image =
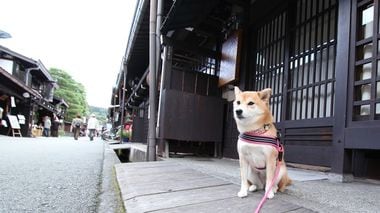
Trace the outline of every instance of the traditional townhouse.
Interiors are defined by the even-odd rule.
[[[380,178],[380,173],[377,166],[380,161],[380,119],[380,48],[379,43],[380,33],[379,0],[276,0],[272,1],[258,0],[194,0],[158,1],[156,23],[158,27],[157,52],[152,53],[158,58],[157,79],[155,91],[157,91],[157,108],[149,109],[148,93],[143,89],[150,85],[146,77],[149,71],[149,34],[149,1],[139,0],[137,6],[121,72],[124,79],[114,94],[126,97],[120,99],[120,113],[131,113],[134,117],[135,141],[147,142],[150,110],[156,112],[158,122],[155,126],[158,154],[166,156],[170,153],[189,153],[215,154],[221,157],[237,158],[236,143],[238,134],[232,113],[233,86],[238,86],[243,90],[259,90],[272,87],[271,109],[285,145],[287,162],[325,167],[333,173],[358,177]]]
[[[55,103],[53,93],[57,85],[42,62],[31,59],[9,49],[0,45],[0,75],[1,79],[0,88],[0,106],[2,111],[1,115],[2,123],[0,130],[1,134],[10,134],[10,127],[8,115],[15,116],[20,124],[21,132],[23,136],[31,136],[32,132],[32,128],[34,128],[42,123],[42,117],[47,116],[53,118],[54,114],[62,119],[68,106],[64,100],[56,98]]]

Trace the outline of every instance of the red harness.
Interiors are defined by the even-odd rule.
[[[282,158],[284,150],[283,146],[281,143],[279,138],[277,137],[262,136],[261,134],[257,134],[256,132],[245,132],[247,133],[242,133],[239,135],[239,139],[245,142],[253,144],[268,145],[269,145],[275,148],[278,152],[278,160],[282,162]]]
[[[269,187],[268,191],[265,192],[264,196],[261,200],[255,211],[255,213],[259,213],[266,200],[268,196],[269,191],[271,191],[276,179],[277,179],[280,172],[280,166],[282,159],[283,154],[284,152],[284,148],[282,145],[279,137],[261,136],[266,132],[266,128],[264,124],[264,131],[255,131],[242,133],[239,135],[239,139],[247,143],[265,145],[271,146],[275,148],[278,152],[278,160],[276,164],[276,168],[274,176]]]
[[[243,133],[238,136],[241,141],[253,144],[268,145],[274,147],[278,152],[278,160],[276,164],[276,167],[274,177],[272,180],[268,190],[264,195],[257,207],[255,211],[255,213],[259,213],[267,198],[269,191],[271,191],[276,179],[277,179],[279,174],[280,168],[280,164],[282,160],[284,149],[279,137],[277,137],[261,136],[267,131],[252,131],[254,132],[249,132]]]

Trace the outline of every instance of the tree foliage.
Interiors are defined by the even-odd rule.
[[[65,118],[66,121],[70,121],[78,114],[84,116],[88,114],[88,104],[86,98],[86,92],[84,86],[80,83],[74,80],[71,75],[64,71],[56,68],[51,68],[49,71],[52,76],[57,82],[59,88],[54,91],[54,96],[64,99],[69,106]]]

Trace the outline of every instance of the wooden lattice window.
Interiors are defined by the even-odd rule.
[[[287,16],[287,12],[283,12],[261,27],[258,31],[256,58],[255,90],[261,90],[265,88],[272,88],[271,108],[275,121],[279,122],[281,117],[282,107],[283,87],[285,55],[286,20]]]
[[[320,118],[333,117],[334,93],[335,71],[336,39],[336,4],[335,0],[324,0],[316,1],[301,0],[297,2],[296,25],[292,34],[294,39],[290,53],[289,82],[290,84],[288,88],[289,113],[286,117],[290,120],[294,120]]]
[[[271,87],[273,91],[273,96],[271,101],[272,109],[276,122],[280,122],[282,117],[288,120],[299,120],[306,119],[327,118],[333,116],[334,102],[336,46],[336,41],[337,5],[336,0],[298,0],[285,11],[280,13],[257,30],[256,58],[255,89],[259,90],[267,87]],[[284,105],[288,106],[286,112],[282,112]],[[282,90],[287,87],[287,91]]]
[[[351,72],[352,92],[353,96],[351,97],[352,107],[352,121],[369,120],[380,119],[380,51],[379,38],[380,40],[379,2],[372,0],[363,0],[361,1],[354,1],[353,7],[356,8],[353,12],[353,21],[354,41],[353,54],[354,61],[353,68]]]
[[[207,57],[193,53],[188,51],[181,50],[177,49],[179,50],[175,50],[173,55],[172,62],[172,66],[173,70],[177,70],[189,72],[200,72],[206,74],[215,76],[217,73],[216,71],[217,67],[217,63],[216,59],[209,57]]]

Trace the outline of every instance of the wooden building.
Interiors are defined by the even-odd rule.
[[[333,173],[353,175],[359,177],[380,178],[380,173],[376,166],[380,161],[380,63],[380,35],[379,0],[213,0],[177,0],[173,1],[163,1],[162,21],[157,23],[160,27],[161,38],[159,51],[158,88],[157,131],[158,154],[193,151],[198,148],[212,151],[222,157],[237,158],[236,143],[238,134],[233,118],[232,105],[234,84],[244,90],[260,90],[268,87],[272,88],[271,109],[278,128],[282,134],[286,150],[286,158],[288,162],[329,167]],[[119,83],[114,92],[120,99],[113,103],[121,106],[117,111],[121,114],[132,113],[134,121],[135,141],[146,142],[149,103],[145,89],[148,85],[146,78],[149,64],[149,1],[139,0],[121,71]]]
[[[31,136],[32,130],[35,127],[41,124],[44,116],[48,116],[53,119],[54,113],[58,118],[63,119],[68,106],[63,99],[54,98],[54,89],[58,86],[41,61],[37,61],[22,55],[7,48],[0,45],[0,76],[1,80],[0,87],[0,106],[2,110],[1,117],[7,124],[1,125],[0,130],[1,134],[9,134],[10,126],[6,116],[11,115],[17,116],[20,122],[21,132],[23,136]],[[20,121],[20,116],[26,119],[24,121]]]

